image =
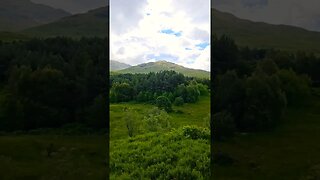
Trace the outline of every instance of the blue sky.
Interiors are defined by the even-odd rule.
[[[193,0],[129,0],[111,0],[111,21],[110,44],[111,59],[121,62],[133,65],[161,60],[169,61],[186,67],[210,71],[210,4],[209,0],[197,0],[197,3]]]

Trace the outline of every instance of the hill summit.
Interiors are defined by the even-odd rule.
[[[202,70],[187,68],[183,66],[170,62],[163,60],[159,60],[161,61],[151,62],[145,63],[134,66],[118,71],[116,72],[123,73],[141,73],[158,72],[166,70],[172,70],[183,74],[187,76],[193,77],[204,78],[210,78],[210,72]]]

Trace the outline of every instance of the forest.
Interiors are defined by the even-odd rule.
[[[0,131],[14,131],[21,130],[26,131],[41,128],[59,128],[69,124],[80,124],[88,128],[95,129],[102,129],[106,130],[106,124],[107,114],[105,110],[107,106],[106,102],[107,82],[107,53],[105,50],[107,47],[107,39],[89,38],[85,38],[78,40],[57,37],[48,39],[34,39],[26,41],[0,42],[0,65],[1,69],[0,74]]]
[[[257,153],[252,150],[250,162],[244,154],[249,150],[237,144],[249,143],[251,148],[257,148],[262,136],[273,142],[280,138],[274,138],[278,129],[292,124],[292,128],[307,126],[302,137],[290,133],[296,131],[289,128],[286,133],[294,138],[287,137],[286,147],[300,148],[294,142],[304,138],[304,143],[315,143],[311,139],[317,135],[313,133],[315,126],[317,100],[320,96],[319,86],[320,78],[320,59],[317,54],[269,49],[261,49],[237,46],[232,38],[225,36],[212,36],[212,80],[191,77],[172,71],[151,72],[147,74],[109,74],[107,57],[108,39],[94,38],[83,38],[78,40],[60,37],[44,39],[33,39],[21,41],[0,42],[0,137],[8,148],[0,150],[2,160],[6,165],[1,174],[7,171],[9,167],[18,167],[15,177],[20,177],[27,174],[34,178],[45,177],[57,177],[67,173],[60,169],[56,169],[57,173],[53,175],[44,170],[42,175],[36,175],[36,171],[27,170],[18,164],[30,162],[17,155],[18,147],[9,144],[18,141],[24,146],[32,146],[28,156],[49,164],[54,160],[58,165],[51,168],[59,168],[61,158],[71,163],[63,167],[70,167],[77,163],[87,162],[86,167],[76,168],[67,175],[71,178],[82,176],[94,178],[106,177],[104,173],[97,173],[105,170],[105,147],[104,143],[108,117],[106,110],[110,99],[110,167],[111,179],[127,178],[148,178],[154,179],[191,177],[195,179],[207,179],[210,175],[210,139],[214,141],[214,161],[216,169],[212,172],[218,179],[229,176],[248,178],[250,174],[256,172],[263,174],[270,173],[270,179],[281,173],[274,163],[268,167],[274,170],[263,169],[265,164],[256,160]],[[248,175],[242,174],[222,173],[240,167],[245,169],[248,165]],[[55,134],[65,130],[72,135],[51,138],[44,135],[51,131]],[[72,137],[77,134],[94,134],[101,131],[103,135]],[[304,158],[294,154],[302,166],[306,166]],[[214,136],[210,138],[210,119],[211,125]],[[212,96],[212,109],[210,117],[210,96]],[[84,154],[84,159],[75,159],[80,154]],[[273,145],[267,152],[274,153]],[[296,171],[303,174],[305,168]],[[293,170],[286,166],[287,173]],[[28,137],[36,133],[40,136]],[[82,142],[77,145],[69,142]],[[75,148],[75,153],[68,153]],[[28,134],[22,137],[17,134]],[[34,165],[40,170],[40,165]],[[271,158],[276,156],[269,154]]]
[[[213,176],[217,179],[313,179],[320,178],[318,163],[319,156],[315,149],[319,148],[316,142],[319,137],[319,119],[320,95],[319,91],[320,69],[320,59],[318,54],[308,53],[301,51],[289,51],[273,49],[253,48],[238,46],[234,40],[226,35],[218,36],[213,35],[211,40],[212,44],[212,74],[213,78],[211,90],[212,100],[211,114],[213,137]]]
[[[300,52],[295,53],[275,50],[271,49],[251,49],[247,47],[238,47],[232,39],[226,36],[217,37],[213,36],[212,41],[212,58],[214,79],[213,82],[213,98],[214,106],[213,111],[215,134],[217,139],[233,134],[235,131],[246,132],[264,131],[274,128],[277,124],[281,123],[281,118],[285,113],[285,108],[293,106],[303,106],[311,96],[312,87],[317,86],[320,79],[320,59],[315,56],[315,54]]]

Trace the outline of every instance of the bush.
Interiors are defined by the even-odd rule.
[[[293,106],[298,106],[302,104],[309,98],[311,94],[311,90],[310,86],[311,82],[307,77],[297,75],[293,70],[282,70],[278,72],[278,73],[281,83],[281,88],[285,91],[288,104],[288,105]]]
[[[172,110],[172,106],[170,101],[167,97],[163,96],[159,96],[156,100],[156,104],[158,108],[165,110],[167,112],[171,112]]]
[[[182,106],[184,103],[184,101],[182,97],[177,97],[176,99],[175,97],[174,105],[178,106]]]
[[[125,120],[126,125],[128,132],[128,136],[130,137],[132,137],[137,133],[138,129],[137,131],[137,126],[135,122],[136,118],[135,114],[134,114],[131,112],[127,110],[126,109],[126,114],[124,118]]]
[[[149,133],[125,140],[118,140],[111,145],[113,150],[110,153],[110,175],[111,179],[189,179],[209,179],[210,173],[210,143],[209,139],[196,138],[194,139],[181,135],[188,129],[198,133],[203,132],[203,128],[192,127],[194,128],[180,128],[166,134],[160,133]],[[203,137],[208,137],[209,131],[206,130]]]
[[[234,120],[232,116],[229,112],[225,111],[223,111],[213,115],[213,130],[214,138],[218,140],[220,140],[226,137],[231,137],[233,136],[235,131],[236,131],[236,128]]]
[[[164,111],[159,109],[159,108],[155,108],[151,110],[147,116],[145,116],[143,120],[144,124],[146,130],[150,132],[153,132],[161,130],[166,130],[170,128],[170,120],[169,122],[170,116]]]

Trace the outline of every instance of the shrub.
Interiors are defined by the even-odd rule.
[[[167,112],[171,112],[172,110],[172,106],[170,101],[167,97],[163,96],[159,96],[156,100],[156,104],[158,108],[165,110]]]
[[[184,103],[184,101],[182,97],[177,97],[176,99],[175,97],[174,105],[178,106],[182,106]]]
[[[149,115],[145,116],[143,120],[145,128],[148,131],[153,132],[161,130],[166,130],[170,128],[170,120],[169,122],[170,117],[165,111],[161,110],[158,108],[154,108],[147,114]]]
[[[223,111],[213,115],[213,128],[214,138],[218,140],[220,140],[226,137],[231,137],[233,136],[235,131],[236,131],[236,128],[234,120],[232,116],[229,112],[225,111]]]
[[[209,179],[210,171],[210,144],[209,139],[192,139],[185,136],[182,136],[183,128],[179,128],[169,133],[149,133],[124,140],[118,140],[111,145],[113,150],[110,153],[110,175],[111,179],[192,179]],[[198,128],[193,126],[193,132],[202,132],[204,129],[195,130]]]

